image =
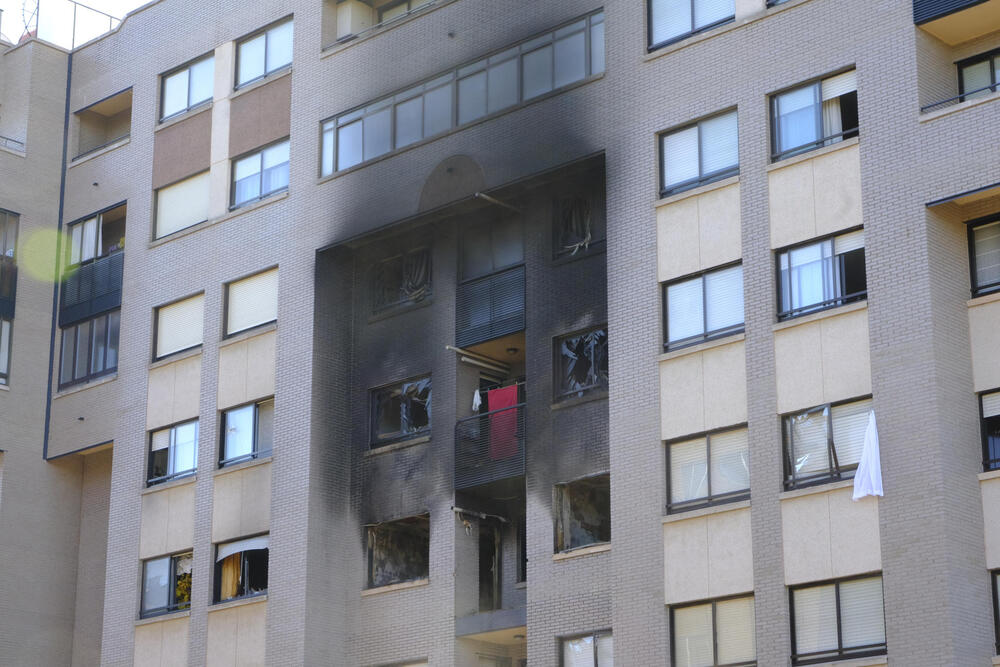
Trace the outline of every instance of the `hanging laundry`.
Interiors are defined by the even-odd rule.
[[[880,460],[879,442],[874,411],[870,411],[869,418],[862,453],[854,479],[853,500],[858,500],[865,496],[883,496],[882,478]]]
[[[477,413],[482,403],[481,393],[477,388],[474,393],[472,404],[472,410]]]
[[[512,408],[517,405],[518,389],[516,385],[490,390],[487,394],[487,399],[490,410],[490,438],[489,455],[492,460],[501,460],[506,459],[517,454],[519,450],[517,417],[518,410]]]

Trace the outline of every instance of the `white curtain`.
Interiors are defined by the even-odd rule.
[[[884,496],[883,492],[880,459],[879,444],[874,410],[869,413],[868,424],[864,441],[864,447],[854,480],[853,500],[858,500],[865,496]]]

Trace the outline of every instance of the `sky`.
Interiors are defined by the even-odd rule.
[[[0,31],[7,40],[16,41],[23,31],[22,8],[25,16],[31,15],[36,4],[40,7],[38,24],[39,36],[62,46],[71,47],[74,39],[73,4],[70,0],[0,0],[0,9],[3,13],[0,19]],[[76,44],[78,45],[106,31],[109,24],[109,18],[84,7],[89,7],[120,18],[133,9],[145,4],[149,0],[82,0],[83,6],[76,11]]]

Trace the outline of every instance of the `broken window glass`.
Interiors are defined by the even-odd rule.
[[[560,552],[567,551],[590,545],[611,542],[610,503],[610,476],[605,474],[556,485],[555,490],[556,512],[556,530],[555,551]]]
[[[372,444],[376,445],[402,438],[411,437],[430,429],[431,421],[431,377],[425,377],[373,390],[372,395]]]
[[[429,515],[423,515],[369,526],[367,530],[367,558],[368,564],[367,587],[373,588],[427,578],[429,573]]]
[[[828,481],[852,476],[860,459],[872,403],[870,399],[848,403],[819,406],[796,414],[786,415],[783,419],[786,461],[786,488]]]
[[[560,396],[582,395],[584,391],[597,387],[606,387],[608,383],[608,341],[606,329],[602,328],[583,333],[558,339],[558,363],[559,375],[557,379],[557,391]]]
[[[215,572],[215,602],[221,602],[232,599],[261,595],[267,592],[268,578],[269,535],[264,535],[218,545]]]
[[[423,248],[380,262],[374,267],[372,291],[372,309],[377,312],[397,305],[420,302],[431,294],[431,262],[429,249]]]

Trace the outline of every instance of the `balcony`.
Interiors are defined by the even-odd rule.
[[[14,318],[16,294],[17,272],[17,266],[13,258],[0,255],[0,319],[5,319],[9,320]]]
[[[462,419],[457,422],[455,432],[455,490],[466,489],[524,475],[525,446],[524,403]]]
[[[460,347],[470,346],[523,330],[525,326],[525,269],[522,265],[513,268],[459,284],[456,299],[456,344]]]
[[[1000,0],[914,0],[913,6],[914,22],[925,31],[951,46],[972,40],[1000,29]]]
[[[61,288],[60,303],[59,326],[63,327],[89,318],[120,306],[123,275],[124,253],[119,251],[81,264],[72,272],[65,276]]]

